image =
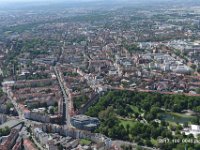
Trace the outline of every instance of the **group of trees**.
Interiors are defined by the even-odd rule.
[[[133,141],[141,145],[153,146],[157,146],[162,149],[170,150],[179,146],[180,147],[181,143],[159,143],[155,144],[151,139],[157,140],[158,137],[173,139],[176,138],[182,139],[188,136],[181,134],[180,130],[183,128],[179,125],[174,126],[163,120],[160,124],[152,120],[160,118],[159,114],[165,109],[177,112],[180,112],[185,109],[191,109],[195,110],[196,108],[200,107],[200,97],[190,97],[182,95],[163,95],[155,93],[144,93],[124,91],[110,91],[100,98],[97,104],[89,108],[88,112],[85,114],[96,117],[100,119],[101,123],[99,127],[96,131],[104,134],[114,139],[127,140],[133,142]],[[133,123],[124,125],[122,122],[121,118],[128,119]],[[141,111],[143,114],[143,118],[147,121],[146,123],[139,121],[141,117]],[[198,149],[198,144],[194,146],[195,145],[187,145],[192,149]],[[138,108],[136,112],[131,106]],[[173,130],[177,134],[171,135]],[[133,115],[137,121],[133,120]],[[190,135],[192,138],[194,137]]]
[[[3,79],[4,79],[2,75],[0,75],[0,86],[2,86]]]
[[[38,55],[47,54],[48,54],[48,50],[47,50],[49,45],[51,45],[51,42],[43,40],[44,39],[41,39],[37,38],[39,39],[34,39],[23,41],[23,45],[22,50],[24,52],[29,52],[32,59],[37,57]]]
[[[6,109],[9,110],[11,110],[9,109],[14,107],[14,106],[11,102],[7,102],[6,105]]]
[[[74,77],[78,76],[78,73],[74,72],[64,72],[63,75],[66,76]]]
[[[195,111],[200,105],[200,98],[198,97],[193,97],[182,95],[164,95],[157,93],[144,93],[140,92],[120,91],[111,91],[107,93],[107,94],[100,98],[99,102],[94,106],[89,109],[88,114],[97,117],[99,112],[107,107],[112,105],[113,107],[119,115],[124,116],[128,116],[129,113],[133,113],[133,111],[130,107],[130,105],[135,106],[144,110],[147,112],[155,111],[159,111],[158,108],[162,108],[173,111],[174,112],[180,112],[186,109],[190,109]],[[154,107],[154,110],[151,109]],[[155,112],[153,115],[156,114]]]
[[[69,41],[69,42],[74,43],[79,43],[79,44],[83,41],[87,41],[87,38],[84,36],[81,36],[74,38],[70,40]]]
[[[58,113],[58,107],[54,107],[56,106],[52,107],[49,109],[49,113],[52,115],[54,115],[57,111]]]
[[[23,42],[21,40],[17,40],[12,42],[10,40],[9,44],[6,46],[9,47],[13,46],[13,50],[8,52],[7,57],[6,55],[6,60],[5,65],[7,66],[9,64],[16,65],[17,63],[17,59],[16,58],[21,52],[23,46]]]
[[[75,110],[80,109],[82,105],[86,103],[89,99],[89,97],[85,95],[80,95],[82,96],[76,97],[74,98],[73,103]]]
[[[50,78],[49,74],[47,73],[37,73],[35,74],[27,74],[26,77],[27,80],[31,80],[44,79]]]
[[[197,72],[200,73],[200,68],[197,68]]]
[[[0,90],[0,97],[3,96],[3,91],[1,87]]]
[[[10,128],[6,126],[7,127],[1,128],[0,129],[0,137],[3,136],[5,136],[9,134],[10,132]]]
[[[133,142],[133,141],[141,145],[153,146],[153,145],[151,141],[151,138],[156,139],[160,136],[168,138],[172,138],[172,134],[170,130],[167,129],[168,125],[167,123],[163,121],[162,124],[159,125],[158,123],[152,121],[148,124],[146,124],[139,122],[133,122],[133,125],[129,126],[131,125],[128,124],[125,126],[122,125],[116,114],[113,108],[114,107],[108,107],[107,109],[100,112],[98,116],[102,123],[96,131],[96,132],[100,132],[114,139],[118,139]]]
[[[130,53],[135,52],[139,51],[137,52],[141,52],[145,51],[136,45],[134,44],[129,45],[125,44],[124,46]]]
[[[200,88],[199,88],[197,89],[196,90],[197,94],[200,94]]]
[[[120,123],[117,117],[117,116],[114,111],[113,107],[108,107],[106,110],[100,111],[98,116],[101,121],[102,122],[100,126],[97,130],[97,132],[100,132],[106,135],[115,139],[129,140],[128,139],[128,133],[123,126],[124,125],[120,125]]]

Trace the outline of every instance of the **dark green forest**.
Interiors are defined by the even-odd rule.
[[[200,97],[190,97],[182,95],[165,95],[154,93],[143,93],[124,91],[110,91],[100,98],[99,102],[93,106],[88,109],[87,115],[100,118],[101,124],[96,131],[104,134],[114,139],[124,140],[137,143],[140,145],[153,146],[158,147],[162,149],[169,150],[176,149],[181,150],[185,148],[185,144],[181,143],[176,143],[172,142],[166,143],[159,143],[157,138],[167,138],[171,141],[174,139],[188,139],[186,138],[194,139],[193,135],[189,135],[187,136],[180,131],[189,124],[200,124],[200,120],[198,114],[200,111]],[[162,115],[168,113],[181,114],[179,116],[191,118],[189,122],[184,122],[183,126],[176,122],[170,121],[163,119]],[[181,112],[187,109],[193,110],[197,114],[194,116],[184,116]],[[200,145],[192,143],[186,143],[187,147],[192,150],[200,150]],[[154,121],[156,120],[160,120],[160,122]],[[173,131],[176,134],[172,134]]]

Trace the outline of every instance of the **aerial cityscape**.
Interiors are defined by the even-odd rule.
[[[200,0],[195,0],[61,0],[8,0],[0,0],[0,150],[200,150]]]

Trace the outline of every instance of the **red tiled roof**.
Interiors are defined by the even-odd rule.
[[[32,142],[33,141],[28,140],[30,139],[25,139],[24,142],[24,146],[25,146],[27,150],[37,150],[37,149]]]

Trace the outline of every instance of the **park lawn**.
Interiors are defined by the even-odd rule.
[[[155,139],[151,138],[151,143],[155,146],[159,145],[158,144],[158,141]]]
[[[92,142],[90,140],[86,139],[81,139],[80,142],[81,145],[90,145]]]
[[[123,118],[119,119],[120,123],[120,125],[123,125],[127,132],[128,128],[127,130],[127,125],[129,125],[130,129],[134,126],[136,122],[134,120],[130,120],[122,119]],[[131,134],[128,135],[131,140],[133,138]]]
[[[138,113],[141,114],[143,112],[139,111],[138,107],[131,105],[130,106],[134,113]]]
[[[168,113],[175,116],[179,117],[184,118],[194,119],[196,117],[194,116],[190,116],[182,113],[170,112],[166,112]]]
[[[166,121],[170,124],[168,125],[177,126],[179,125],[175,122],[171,121]]]
[[[120,124],[123,125],[126,130],[127,130],[127,125],[131,126],[130,127],[130,128],[134,126],[136,122],[133,120],[119,119],[120,120]]]

